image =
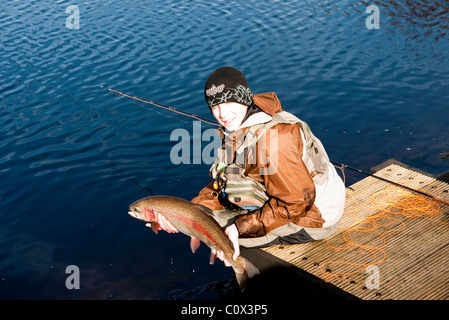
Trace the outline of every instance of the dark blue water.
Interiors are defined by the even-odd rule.
[[[184,129],[193,134],[194,124],[191,119],[109,92],[108,87],[211,118],[203,97],[203,85],[210,72],[221,65],[231,65],[243,70],[254,92],[276,91],[286,109],[308,122],[325,145],[332,160],[366,170],[392,157],[436,175],[448,170],[449,161],[439,155],[449,151],[448,124],[449,116],[449,3],[445,1],[372,1],[380,10],[380,29],[367,29],[365,21],[369,16],[365,4],[357,1],[155,1],[112,0],[79,2],[42,0],[38,1],[1,1],[0,10],[0,299],[164,299],[176,293],[202,288],[209,284],[232,279],[232,270],[221,265],[208,265],[209,252],[204,246],[193,255],[186,236],[162,233],[156,236],[140,222],[128,216],[127,207],[132,201],[150,194],[147,188],[158,194],[168,194],[190,199],[209,181],[207,163],[191,164],[174,165],[169,153],[177,141],[169,141],[173,129]],[[80,271],[80,289],[67,289],[65,284],[68,265],[77,265]],[[66,7],[73,4],[79,8],[79,29],[68,29]],[[347,185],[361,177],[348,175]],[[201,130],[211,129],[211,125],[201,124]]]

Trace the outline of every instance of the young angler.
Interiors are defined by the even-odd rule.
[[[215,218],[233,243],[235,251],[234,260],[239,254],[239,245],[246,247],[262,247],[277,244],[295,244],[324,239],[332,234],[336,228],[343,212],[345,201],[345,186],[331,163],[322,144],[313,134],[307,124],[291,114],[283,110],[280,102],[275,93],[253,94],[243,73],[232,67],[222,67],[212,72],[205,84],[205,98],[212,113],[222,127],[220,131],[223,143],[210,170],[213,180],[191,201],[203,205],[213,210]],[[178,232],[171,224],[161,217],[161,229],[171,232]],[[220,251],[216,256],[229,265]]]

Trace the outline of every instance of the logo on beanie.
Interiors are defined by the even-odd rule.
[[[207,90],[206,89],[206,94],[208,97],[212,96],[216,97],[214,96],[218,93],[220,93],[224,90],[225,86],[224,84],[219,85],[218,87],[213,84],[211,88]]]
[[[207,100],[206,98],[208,104],[211,109],[216,105],[228,102],[235,102],[249,106],[251,105],[253,96],[251,90],[243,85],[237,84],[235,88],[228,88],[227,87],[225,91],[221,84],[218,88],[213,85],[209,90],[206,90]],[[216,98],[214,94],[217,94],[220,93]],[[209,97],[213,94],[213,98]],[[216,90],[220,88],[220,91]]]

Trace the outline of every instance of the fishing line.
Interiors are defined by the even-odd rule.
[[[387,250],[392,246],[398,246],[393,238],[390,245],[387,240],[390,233],[407,231],[408,227],[406,223],[410,218],[421,218],[436,224],[449,225],[449,223],[435,218],[442,212],[436,201],[415,194],[411,194],[406,190],[389,186],[383,190],[377,192],[369,197],[369,203],[364,204],[348,193],[349,201],[346,207],[351,209],[345,211],[345,215],[351,215],[353,223],[345,230],[339,229],[341,238],[334,238],[326,240],[328,248],[339,251],[348,249],[347,260],[329,260],[320,262],[317,275],[327,282],[346,281],[353,285],[353,290],[358,289],[364,290],[366,282],[361,280],[366,275],[366,271],[369,266],[375,266],[384,262],[387,258]],[[418,232],[424,228],[430,228],[430,226],[421,227],[424,224],[412,224],[412,231]],[[368,209],[368,215],[363,218],[359,218],[359,213]],[[371,232],[370,243],[365,241]],[[360,274],[359,281],[353,276]],[[351,262],[352,257],[358,262]]]
[[[333,161],[329,161],[332,163],[341,167],[343,169],[342,170],[346,168],[365,175],[365,176],[369,176],[394,185],[408,190],[419,194],[433,199],[435,201],[442,203],[446,205],[449,205],[449,200],[447,200],[441,197],[427,193],[423,191],[414,189],[405,185],[380,177],[376,175],[365,172],[359,169],[354,168],[344,164]]]
[[[387,260],[387,254],[392,246],[397,246],[398,244],[395,238],[390,239],[391,245],[388,241],[391,233],[405,232],[408,228],[417,233],[424,229],[432,228],[432,225],[425,225],[421,223],[408,224],[409,219],[416,218],[424,219],[440,225],[449,225],[449,223],[437,217],[442,211],[438,202],[448,205],[448,200],[427,193],[418,188],[391,181],[383,178],[337,162],[331,161],[335,166],[343,171],[346,168],[383,181],[390,183],[386,188],[371,195],[367,202],[359,200],[350,193],[347,193],[347,201],[345,213],[349,222],[353,221],[346,229],[338,228],[341,237],[334,237],[326,240],[327,248],[338,251],[347,251],[344,260],[329,260],[320,262],[317,276],[328,282],[335,282],[339,281],[348,282],[351,286],[346,286],[346,290],[355,292],[359,289],[366,291],[368,267],[379,265]],[[435,191],[440,194],[436,185],[428,184]],[[364,211],[369,214],[365,217],[360,218],[360,213]],[[389,279],[384,284],[392,285]],[[407,181],[414,179],[410,176]],[[443,193],[448,191],[443,189]],[[365,239],[370,239],[369,243]],[[424,183],[420,180],[419,184]]]
[[[126,176],[128,180],[132,180],[134,184],[140,188],[141,188],[150,192],[153,197],[154,195],[154,194],[152,190],[144,186],[140,185],[140,184],[137,180],[137,179],[128,174],[127,176]],[[113,168],[114,170],[118,170],[120,175],[126,171],[124,169],[120,169],[116,168],[116,163],[113,163]]]

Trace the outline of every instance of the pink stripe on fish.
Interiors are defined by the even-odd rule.
[[[218,247],[219,247],[219,245],[217,241],[201,224],[182,215],[179,215],[173,212],[170,212],[170,214],[174,215],[178,219],[189,225],[203,234]]]

